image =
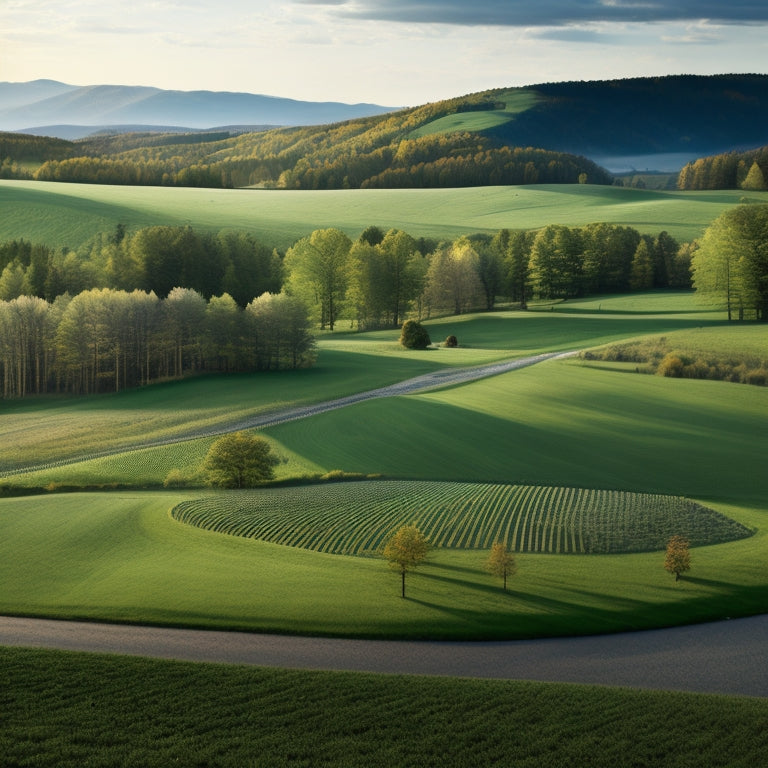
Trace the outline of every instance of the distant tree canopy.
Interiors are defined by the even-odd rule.
[[[486,92],[372,117],[321,126],[289,128],[235,135],[224,132],[182,135],[145,134],[90,138],[76,142],[47,141],[32,137],[27,142],[36,144],[35,159],[41,165],[33,172],[22,164],[30,151],[21,139],[7,145],[6,155],[0,152],[1,169],[7,177],[54,181],[111,184],[217,187],[260,186],[299,189],[434,187],[547,183],[612,183],[612,175],[585,157],[533,148],[529,140],[519,146],[482,132],[462,132],[415,135],[415,131],[442,117],[460,112],[504,109],[505,104]]]
[[[678,175],[677,187],[682,190],[733,189],[742,189],[750,191],[768,190],[768,145],[757,149],[744,152],[731,152],[700,158],[685,165]]]
[[[615,224],[594,224],[576,229],[554,224],[533,233],[501,230],[494,235],[461,236],[451,242],[417,241],[405,232],[368,227],[355,242],[339,229],[318,229],[291,247],[284,259],[246,233],[226,231],[213,235],[182,227],[150,227],[131,233],[120,225],[75,252],[17,241],[0,244],[0,375],[4,397],[50,392],[89,393],[114,390],[201,371],[271,370],[309,365],[313,356],[312,327],[334,330],[342,320],[359,329],[396,328],[435,316],[492,310],[497,300],[516,302],[524,310],[532,299],[557,299],[605,292],[690,287],[690,260],[695,257],[698,290],[719,292],[724,268],[730,276],[728,306],[740,316],[765,318],[767,313],[760,275],[766,233],[760,206],[749,206],[715,222],[698,252],[695,244],[679,244],[664,231],[654,238]]]

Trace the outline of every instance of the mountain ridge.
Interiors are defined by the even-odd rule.
[[[212,115],[216,124],[275,126],[312,125],[337,122],[394,111],[399,108],[366,103],[348,104],[332,101],[312,102],[245,92],[198,90],[191,91],[169,90],[146,86],[100,85],[74,86],[52,80],[38,80],[25,83],[0,82],[0,130],[26,133],[29,126],[36,126],[35,132],[41,134],[47,128],[54,129],[58,126],[87,126],[99,131],[114,125],[132,125],[165,127],[172,126],[195,130],[212,128]],[[43,135],[59,136],[51,132]],[[73,136],[72,130],[65,138]]]

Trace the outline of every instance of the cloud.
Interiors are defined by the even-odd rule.
[[[294,0],[296,4],[333,7],[333,14],[350,18],[410,23],[439,23],[472,26],[482,25],[524,27],[557,27],[596,22],[637,23],[708,20],[725,24],[768,24],[768,4],[763,0],[735,0],[728,2],[709,0],[535,0],[476,0],[472,3],[465,0],[335,0]]]

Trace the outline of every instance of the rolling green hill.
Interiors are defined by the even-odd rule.
[[[586,185],[548,185],[419,190],[341,190],[324,192],[184,189],[0,181],[0,242],[16,239],[75,249],[99,233],[113,232],[119,222],[131,230],[154,225],[187,225],[214,232],[228,228],[252,232],[262,243],[283,250],[318,228],[338,227],[355,239],[370,224],[401,229],[418,238],[454,239],[460,235],[480,232],[493,233],[501,229],[534,229],[554,223],[576,226],[594,222],[607,222],[630,226],[653,236],[664,230],[683,243],[701,236],[708,225],[727,208],[738,205],[744,194],[738,191],[675,192]],[[750,198],[768,202],[768,193],[750,193]]]

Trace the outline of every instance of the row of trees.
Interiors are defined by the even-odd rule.
[[[742,205],[721,214],[707,229],[693,258],[692,267],[693,282],[697,292],[717,304],[726,308],[729,319],[768,321],[768,205]]]
[[[531,298],[554,299],[600,293],[672,287],[690,288],[691,245],[681,245],[665,231],[654,237],[643,235],[631,228],[608,224],[597,224],[576,228],[553,224],[535,232],[501,230],[493,236],[461,237],[452,242],[438,244],[425,256],[412,236],[394,229],[386,233],[371,226],[355,242],[337,229],[317,230],[294,245],[284,258],[288,290],[303,297],[314,310],[320,326],[332,330],[340,319],[348,319],[359,328],[398,327],[408,315],[422,319],[435,314],[459,314],[477,310],[492,310],[500,297],[516,302],[524,309]]]
[[[677,187],[683,190],[729,189],[743,189],[749,191],[768,190],[768,146],[759,149],[742,152],[731,152],[700,158],[685,165],[678,174]]]
[[[282,258],[276,251],[261,244],[251,234],[241,231],[223,230],[216,234],[196,231],[187,226],[151,226],[129,234],[120,223],[113,232],[100,235],[76,251],[53,249],[23,241],[13,241],[0,245],[0,299],[9,300],[21,295],[34,295],[50,301],[65,293],[72,295],[94,288],[108,288],[130,291],[138,289],[165,297],[176,286],[194,289],[206,298],[227,293],[242,307],[264,292],[279,293],[282,285]]]
[[[387,541],[382,551],[383,556],[389,561],[391,567],[401,575],[401,597],[406,598],[406,574],[423,563],[426,559],[430,548],[429,542],[421,530],[414,524],[400,526]],[[690,542],[682,536],[674,535],[668,541],[665,553],[664,567],[678,582],[683,574],[691,568]],[[516,573],[517,567],[513,552],[509,551],[503,542],[495,542],[492,547],[485,564],[486,571],[495,576],[502,578],[505,592],[508,578]]]
[[[73,297],[65,294],[51,303],[38,297],[22,296],[9,301],[0,301],[0,390],[5,398],[54,392],[89,393],[113,391],[203,371],[243,371],[297,368],[314,362],[314,342],[306,306],[298,298],[282,294],[262,294],[243,309],[227,294],[207,300],[196,291],[185,288],[174,288],[164,300],[151,292],[104,289],[87,290]]]
[[[25,294],[53,301],[59,296],[97,289],[152,292],[164,299],[176,285],[193,290],[207,299],[227,293],[242,307],[263,293],[279,293],[283,288],[308,304],[319,327],[332,330],[341,319],[358,328],[399,327],[408,316],[422,319],[437,314],[459,314],[477,310],[492,310],[500,298],[526,307],[531,298],[554,299],[601,293],[671,287],[690,288],[691,245],[680,246],[666,231],[652,238],[632,228],[609,224],[594,224],[576,228],[553,224],[535,232],[502,230],[493,235],[477,235],[444,242],[417,240],[402,231],[369,227],[354,241],[338,228],[320,229],[296,242],[283,257],[243,232],[198,233],[189,227],[153,226],[128,234],[120,224],[113,233],[101,236],[77,251],[55,250],[18,240],[0,246],[0,300],[8,301]]]

